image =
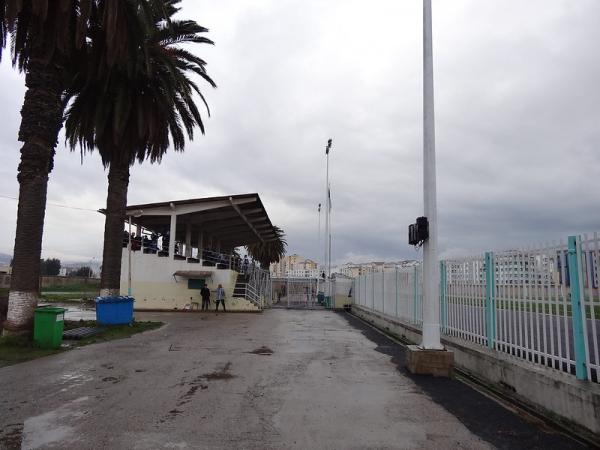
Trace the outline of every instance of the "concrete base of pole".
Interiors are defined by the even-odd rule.
[[[416,345],[409,345],[407,348],[407,368],[411,373],[421,375],[432,375],[438,377],[446,377],[450,378],[453,376],[454,358],[454,352],[446,350],[428,350]]]

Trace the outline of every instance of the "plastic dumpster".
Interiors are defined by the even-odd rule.
[[[127,296],[109,296],[107,297],[97,297],[95,301],[96,307],[96,319],[98,324],[105,325],[114,325],[131,324],[133,321],[133,308],[134,298]]]
[[[327,308],[331,308],[331,296],[325,296],[325,307]]]
[[[67,309],[54,307],[44,307],[40,308],[36,308],[34,312],[34,341],[40,348],[59,348],[62,342],[62,336],[64,328],[64,314]]]

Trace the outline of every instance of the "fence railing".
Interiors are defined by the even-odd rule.
[[[271,305],[272,305],[271,290],[271,281],[270,272],[262,269],[256,265],[252,264],[253,265],[248,265],[243,269],[248,281],[245,287],[245,298],[255,304],[262,309]]]
[[[600,370],[599,346],[600,318],[599,276],[600,240],[597,232],[591,235],[571,236],[565,240],[496,253],[490,252],[465,258],[440,261],[440,325],[442,334],[474,343],[508,355],[574,375],[579,379],[599,382]],[[354,303],[393,317],[419,328],[422,324],[422,275],[420,266],[398,267],[392,272],[376,273],[359,276],[354,281]]]

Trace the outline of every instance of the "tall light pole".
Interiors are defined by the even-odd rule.
[[[426,349],[444,349],[440,342],[439,307],[439,274],[437,256],[437,217],[436,184],[434,100],[432,42],[432,21],[431,0],[423,0],[423,109],[424,131],[423,166],[424,214],[429,223],[429,238],[423,243],[423,336],[421,346]]]
[[[326,214],[325,237],[325,257],[324,264],[326,268],[327,291],[329,295],[331,295],[330,288],[330,260],[331,244],[330,221],[330,212],[331,208],[330,197],[329,168],[329,155],[332,144],[332,139],[329,139],[327,143],[326,150]]]

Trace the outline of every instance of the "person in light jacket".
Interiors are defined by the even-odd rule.
[[[221,303],[223,307],[223,312],[226,312],[224,300],[225,302],[225,291],[221,284],[219,284],[217,289],[216,292],[216,307],[215,312],[217,312],[218,311],[219,303]]]

